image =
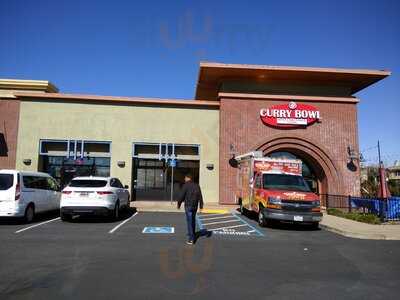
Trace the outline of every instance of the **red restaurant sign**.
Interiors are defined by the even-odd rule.
[[[269,108],[264,108],[260,110],[260,117],[263,123],[267,125],[275,127],[290,128],[302,127],[310,125],[314,123],[320,119],[320,111],[315,107],[311,105],[302,104],[298,104],[294,102],[290,102],[287,104],[275,105]]]

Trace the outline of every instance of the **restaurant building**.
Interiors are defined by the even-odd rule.
[[[201,62],[194,100],[104,96],[60,93],[56,87],[48,81],[0,79],[0,169],[8,168],[48,172],[64,186],[72,177],[81,175],[114,176],[130,186],[133,200],[154,201],[169,201],[175,198],[185,174],[190,172],[201,185],[206,203],[234,204],[236,200],[234,196],[237,173],[232,159],[236,155],[255,150],[261,151],[267,156],[297,158],[303,160],[303,175],[313,190],[321,194],[358,195],[360,188],[359,148],[357,116],[357,105],[360,100],[353,95],[391,74],[387,71],[375,70],[319,68],[229,64]]]

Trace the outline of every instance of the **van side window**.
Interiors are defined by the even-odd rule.
[[[48,189],[48,185],[47,182],[46,177],[32,176],[23,176],[23,178],[24,186],[27,188],[37,189],[41,189],[45,190]]]
[[[47,179],[47,183],[48,189],[54,191],[58,191],[59,189],[59,187],[57,183],[54,179],[50,178],[45,178]]]
[[[38,188],[37,177],[31,176],[23,176],[23,181],[24,185],[26,188],[30,188],[34,189]]]

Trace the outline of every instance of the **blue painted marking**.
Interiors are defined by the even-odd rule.
[[[251,228],[254,230],[255,230],[256,234],[257,233],[259,234],[257,235],[264,236],[264,234],[256,228],[241,218],[235,214],[231,214],[235,217],[241,221],[245,224],[246,224]]]
[[[204,228],[204,227],[200,219],[196,213],[196,222],[200,230],[203,230]]]
[[[173,234],[175,232],[174,227],[145,227],[142,233],[146,233],[161,234]]]
[[[255,231],[250,233],[249,234],[249,235],[264,236],[264,234],[256,228],[235,214],[233,213],[231,213],[232,216],[238,219],[241,223],[246,225],[253,230]],[[196,220],[197,224],[200,229],[201,230],[205,229],[205,228],[202,222],[202,219],[196,215]],[[234,235],[244,235],[241,230],[236,232],[235,231],[236,230],[228,229],[228,231],[233,231],[236,233]],[[216,231],[215,233],[221,233],[220,231]],[[245,232],[243,232],[243,233],[247,233]],[[202,216],[204,216],[203,214]],[[222,229],[221,231],[223,231]]]

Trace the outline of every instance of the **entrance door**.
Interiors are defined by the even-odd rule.
[[[199,180],[199,145],[162,144],[136,143],[133,146],[132,181],[132,192],[131,190],[132,199],[138,201],[176,201],[182,185],[184,181],[184,175],[188,173],[192,174],[197,183]]]
[[[153,159],[143,159],[135,158],[133,159],[132,186],[133,190],[132,192],[133,200],[146,201],[165,201],[169,200],[167,190],[168,182],[166,174],[166,166],[165,161]]]

